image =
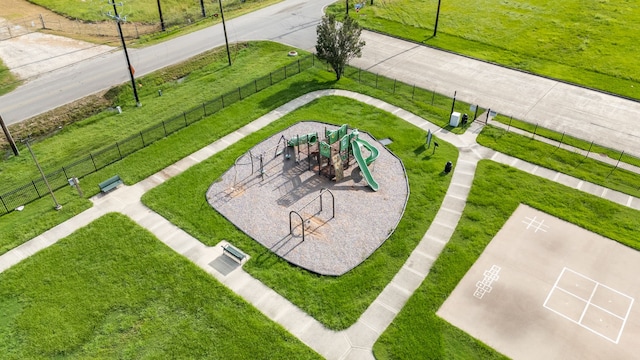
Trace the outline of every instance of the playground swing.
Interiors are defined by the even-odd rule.
[[[299,211],[303,209],[314,201],[319,198],[320,202],[320,209],[319,213],[323,212],[323,204],[322,197],[325,192],[330,194],[332,199],[332,215],[329,221],[335,217],[335,196],[330,190],[326,188],[321,188],[319,195],[314,198],[308,203],[297,211],[293,210],[289,212],[289,221],[290,235],[293,236],[293,228],[294,230],[292,218],[293,214],[297,215],[301,222],[302,234],[302,241],[305,242],[305,221]]]

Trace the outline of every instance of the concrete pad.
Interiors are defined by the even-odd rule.
[[[180,230],[172,234],[169,234],[169,237],[165,237],[166,241],[162,241],[176,252],[184,256],[187,251],[200,244],[197,240],[192,237],[185,232]]]
[[[602,197],[603,191],[604,193],[605,188],[599,185],[594,184],[587,182],[583,182],[582,187],[581,185],[580,190],[598,197]]]
[[[0,273],[4,272],[6,270],[11,267],[25,259],[24,258],[23,255],[16,251],[12,250],[0,256]]]
[[[393,284],[409,292],[413,292],[417,289],[424,279],[424,275],[418,274],[411,270],[403,266],[394,277],[392,281]],[[384,331],[384,328],[379,331],[381,332]],[[374,329],[379,330],[375,326]]]
[[[447,191],[447,195],[451,195],[460,198],[466,199],[468,195],[470,190],[470,186],[465,184],[461,184],[455,183],[452,182],[449,187]]]
[[[375,356],[373,354],[372,350],[370,349],[352,348],[350,352],[342,359],[347,360],[375,360]]]
[[[454,211],[441,208],[436,215],[433,221],[433,223],[439,224],[451,229],[454,230],[461,216],[461,213]],[[448,240],[448,238],[443,238],[443,240]]]
[[[221,140],[230,144],[234,144],[244,138],[246,136],[236,131],[235,131],[223,137]]]
[[[296,307],[291,307],[286,311],[280,314],[280,316],[275,320],[282,326],[295,336],[302,333],[309,327],[314,323],[318,322],[313,318]]]
[[[331,331],[325,328],[317,322],[314,322],[303,331],[298,337],[302,341],[311,347],[325,358],[330,359],[341,359],[352,348],[346,337],[342,334]]]
[[[367,309],[360,318],[357,322],[363,323],[375,332],[381,334],[391,323],[397,314],[397,313],[384,306],[378,302],[373,302]]]
[[[640,308],[634,302],[640,295],[640,278],[636,275],[640,269],[640,252],[524,205],[520,205],[483,252],[438,311],[438,315],[507,356],[516,359],[629,359],[637,357],[637,340],[640,335]]]
[[[428,235],[434,238],[446,243],[450,238],[454,232],[455,228],[447,223],[437,223],[434,221],[429,228],[427,232]],[[455,226],[457,223],[452,224]]]
[[[362,322],[358,321],[351,327],[344,331],[352,347],[357,348],[362,348],[371,349],[376,341],[380,334]]]
[[[640,199],[634,197],[634,198],[630,199],[632,200],[628,203],[628,206],[634,209],[639,210],[640,210]]]
[[[434,258],[437,258],[446,244],[446,242],[441,241],[429,236],[426,241],[423,239],[420,244],[416,247],[416,249]]]
[[[195,165],[199,162],[193,158],[189,156],[188,156],[184,158],[183,158],[172,165],[173,166],[179,169],[183,172]]]
[[[629,195],[627,194],[622,193],[618,191],[607,189],[606,193],[604,193],[604,198],[624,206],[628,203],[629,197]]]
[[[494,152],[491,158],[491,160],[492,160],[499,163],[508,165],[513,166],[511,165],[514,159],[513,157],[497,152]]]
[[[545,178],[550,180],[554,180],[558,172],[553,170],[548,169],[540,166],[539,166],[534,170],[533,174],[537,176]]]
[[[461,213],[462,213],[466,205],[466,201],[464,199],[458,198],[448,195],[446,195],[441,206],[441,209],[447,209]]]
[[[435,259],[428,254],[424,254],[420,252],[413,252],[409,257],[406,262],[404,266],[424,276],[427,275]]]
[[[191,158],[198,162],[201,162],[216,154],[219,150],[216,150],[216,146],[212,144],[209,145],[189,155]],[[216,144],[215,141],[214,144]]]
[[[475,173],[477,166],[477,161],[473,161],[473,162],[460,159],[458,159],[456,163],[454,165],[454,172],[460,172],[466,174],[475,174]]]
[[[295,308],[290,302],[274,291],[269,291],[263,296],[254,305],[263,313],[271,319],[275,320],[279,318],[284,316],[283,314],[290,310],[294,310]]]
[[[461,186],[470,187],[473,182],[473,179],[475,175],[476,174],[467,172],[454,170],[453,176],[452,179],[452,183],[456,184]]]
[[[45,238],[50,241],[57,241],[68,236],[76,230],[78,229],[67,221],[41,234],[41,236]]]
[[[381,303],[388,308],[393,309],[397,314],[402,309],[408,300],[412,293],[392,282],[378,295],[375,301],[377,301]]]
[[[255,306],[261,299],[269,294],[272,290],[258,280],[256,280],[243,271],[235,271],[226,278],[224,283],[236,293]]]
[[[207,246],[199,242],[197,242],[197,243],[185,252],[184,252],[183,256],[195,263],[202,257],[208,255],[206,254]]]
[[[577,188],[581,181],[581,180],[576,178],[562,173],[558,173],[559,175],[557,176],[555,181],[563,185],[573,188]]]

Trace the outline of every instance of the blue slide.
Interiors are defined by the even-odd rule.
[[[376,182],[368,168],[369,163],[370,164],[378,157],[379,153],[377,149],[365,140],[357,139],[351,143],[352,149],[354,156],[365,179],[367,183],[372,190],[376,191],[380,188],[377,182]],[[361,147],[365,147],[371,154],[365,159],[362,154]]]

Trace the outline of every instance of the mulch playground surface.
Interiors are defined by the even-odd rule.
[[[314,157],[310,164],[316,171],[309,170],[306,145],[301,145],[299,156],[287,159],[284,152],[276,156],[284,147],[282,142],[278,145],[282,135],[287,139],[317,131],[320,140],[324,140],[324,129],[335,130],[339,127],[317,122],[300,122],[258,144],[236,161],[236,165],[231,168],[211,185],[206,196],[210,205],[241,230],[273,252],[290,262],[315,273],[326,275],[342,275],[361,263],[375,251],[393,233],[403,214],[409,193],[408,184],[403,164],[384,146],[361,129],[359,138],[367,141],[379,150],[379,157],[368,166],[380,189],[376,193],[366,183],[355,160],[351,159],[349,167],[344,170],[344,178],[337,182],[317,173],[317,162]],[[297,212],[304,221],[304,242],[300,217],[291,211]],[[262,154],[264,177],[260,170],[260,158]],[[329,189],[331,193],[324,191],[320,197],[321,189]],[[290,220],[294,232],[290,234]],[[363,149],[364,157],[369,154]]]
[[[627,359],[638,358],[638,347],[640,336],[640,308],[636,302],[640,295],[640,252],[524,205],[520,205],[484,251],[439,310],[438,315],[507,356],[516,359]]]

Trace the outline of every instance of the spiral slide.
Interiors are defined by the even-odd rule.
[[[368,168],[369,163],[370,164],[378,157],[379,153],[377,149],[365,140],[357,139],[351,143],[353,154],[366,181],[369,186],[373,191],[377,191],[379,187],[378,183],[376,182]],[[361,147],[365,147],[371,154],[365,159],[362,154]]]

